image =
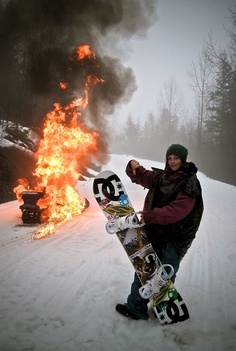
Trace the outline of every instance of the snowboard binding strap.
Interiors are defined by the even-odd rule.
[[[139,289],[139,293],[142,298],[147,299],[151,297],[152,295],[156,294],[160,294],[161,290],[162,287],[166,286],[169,279],[173,276],[174,272],[174,268],[169,264],[163,264],[163,265],[157,268],[153,274],[151,279],[147,281],[145,285],[144,285]],[[167,266],[170,270],[170,271],[169,275],[166,271]]]
[[[118,216],[111,219],[106,223],[106,230],[109,234],[113,234],[126,229],[130,228],[134,228],[134,229],[142,227],[146,224],[145,223],[141,223],[138,218],[137,214],[139,214],[139,212],[134,212],[125,216],[120,217]]]

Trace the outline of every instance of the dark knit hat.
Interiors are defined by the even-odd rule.
[[[167,160],[170,155],[174,155],[179,157],[183,163],[185,163],[187,159],[188,151],[185,147],[179,144],[172,144],[167,150],[166,154],[166,158]]]

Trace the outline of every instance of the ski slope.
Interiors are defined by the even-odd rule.
[[[0,205],[0,340],[0,351],[112,351],[150,351],[156,350],[217,351],[236,350],[236,306],[235,302],[236,284],[236,227],[235,223],[236,203],[236,187],[212,180],[199,172],[198,177],[202,186],[205,209],[201,225],[196,238],[181,264],[175,283],[189,309],[191,319],[175,325],[161,326],[150,308],[150,317],[148,321],[126,319],[115,311],[115,304],[125,302],[133,279],[133,269],[116,236],[107,234],[104,228],[106,220],[93,197],[92,189],[93,179],[77,184],[80,195],[90,200],[90,207],[80,216],[75,218],[58,229],[55,234],[41,240],[31,240],[37,227],[21,226],[21,212],[17,200]],[[114,170],[121,178],[136,209],[141,211],[146,190],[132,183],[125,173],[125,167],[131,156],[111,155],[110,161],[102,168]],[[144,167],[161,167],[165,165],[152,161],[138,159]]]

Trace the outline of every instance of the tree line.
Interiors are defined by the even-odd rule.
[[[174,77],[169,78],[161,89],[157,107],[154,112],[149,113],[143,125],[132,115],[128,116],[126,125],[121,132],[113,137],[113,152],[126,153],[139,157],[164,162],[164,157],[167,147],[173,143],[181,143],[187,147],[192,161],[194,161],[200,170],[210,177],[236,186],[236,169],[235,165],[236,157],[236,10],[230,10],[230,24],[227,30],[228,43],[225,49],[216,49],[214,39],[209,35],[203,46],[202,50],[196,60],[192,62],[188,71],[189,81],[194,93],[196,104],[191,114],[187,114],[180,91]]]

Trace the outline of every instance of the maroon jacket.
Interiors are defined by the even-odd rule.
[[[191,244],[200,223],[203,210],[203,203],[201,193],[201,186],[196,176],[197,170],[196,166],[192,163],[186,163],[185,167],[175,172],[171,171],[167,164],[165,170],[158,169],[148,170],[141,166],[136,171],[136,175],[134,175],[129,161],[126,170],[126,174],[130,177],[131,181],[150,190],[146,197],[143,212],[143,217],[151,242],[155,248],[170,242],[175,245],[180,258],[182,258]]]

